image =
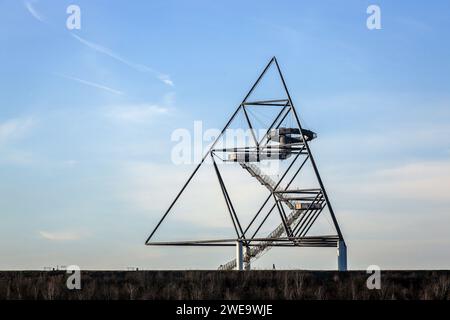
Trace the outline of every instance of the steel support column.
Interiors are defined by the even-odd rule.
[[[236,241],[236,270],[240,271],[244,270],[244,261],[243,256],[244,258],[243,251],[243,245],[242,241],[238,241],[240,240]]]
[[[338,271],[347,271],[347,248],[345,242],[342,240],[341,240],[339,241],[338,242],[337,254],[338,258]]]

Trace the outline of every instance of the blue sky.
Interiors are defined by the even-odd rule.
[[[448,40],[450,27],[450,4],[446,1],[376,1],[381,9],[382,30],[367,30],[366,25],[368,1],[133,1],[34,1],[2,0],[0,4],[0,200],[0,269],[40,269],[49,265],[75,264],[92,269],[122,269],[130,265],[145,268],[183,268],[188,260],[191,268],[213,268],[232,252],[195,248],[186,250],[150,248],[143,246],[144,240],[190,170],[190,166],[173,167],[170,159],[172,131],[178,128],[192,129],[194,120],[203,120],[204,127],[221,128],[268,60],[275,55],[280,63],[294,101],[304,123],[320,134],[312,147],[349,246],[349,267],[362,269],[374,263],[386,268],[450,268],[450,196],[450,45]],[[334,253],[305,251],[293,260],[282,250],[267,255],[259,267],[269,267],[275,258],[282,267],[335,268]],[[76,3],[81,9],[81,30],[67,30],[66,7]]]

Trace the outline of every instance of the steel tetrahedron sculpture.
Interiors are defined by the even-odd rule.
[[[273,247],[336,247],[338,255],[338,270],[347,271],[347,254],[346,245],[337,220],[317,167],[309,145],[317,136],[315,132],[303,128],[280,69],[277,59],[273,56],[247,94],[196,167],[146,240],[145,244],[151,246],[236,246],[236,258],[220,266],[220,270],[240,270],[249,269],[252,262]],[[235,232],[235,237],[215,239],[177,241],[165,242],[152,240],[154,235],[207,158],[210,159]],[[222,163],[237,165],[247,172],[267,190],[267,196],[261,204],[255,207],[255,213],[247,224],[243,224],[231,198],[220,169]],[[238,116],[241,116],[251,134],[252,144],[232,147],[219,146],[220,139]],[[272,99],[254,100],[253,95],[270,68],[278,79],[283,96]],[[331,219],[331,225],[335,233],[324,235],[310,235],[310,230],[326,207]],[[253,112],[257,108],[276,110],[261,135],[257,133],[257,127]],[[313,188],[297,188],[295,182],[301,172],[305,170],[308,163],[315,183]],[[265,172],[259,164],[268,162],[280,162],[287,164],[275,179]],[[279,221],[276,225],[272,225],[271,232],[262,234],[263,225],[267,230],[268,218],[275,215]],[[289,123],[285,122],[288,118],[293,120]]]

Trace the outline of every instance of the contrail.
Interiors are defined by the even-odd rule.
[[[120,62],[137,71],[142,72],[147,72],[151,73],[156,76],[159,80],[165,84],[173,87],[174,84],[169,75],[160,72],[150,67],[140,64],[132,62],[122,57],[108,48],[87,40],[73,33],[70,34],[81,43],[86,46],[98,52],[106,55]],[[46,23],[45,17],[36,10],[32,4],[33,0],[29,1],[24,1],[24,4],[28,12],[36,19],[41,22]]]
[[[70,34],[81,43],[90,48],[96,51],[104,54],[124,64],[137,71],[142,72],[147,72],[152,73],[161,81],[166,84],[170,86],[175,86],[169,75],[164,74],[157,71],[147,66],[140,64],[135,63],[128,60],[122,57],[108,48],[105,47],[87,40],[73,33]]]
[[[24,4],[26,8],[33,17],[38,20],[42,22],[45,22],[45,18],[34,8],[31,2],[32,1],[25,1]]]
[[[120,95],[124,94],[123,92],[103,85],[85,80],[78,78],[66,75],[60,74],[55,74],[55,75],[71,80],[99,89],[100,89],[116,94]]]

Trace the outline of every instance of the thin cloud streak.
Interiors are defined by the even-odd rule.
[[[125,94],[121,91],[108,87],[104,85],[85,80],[78,78],[66,75],[60,74],[56,74],[56,75],[66,79],[72,80],[85,85],[95,88],[107,91],[115,94],[122,95]]]
[[[47,240],[54,241],[69,241],[78,240],[82,237],[79,233],[75,232],[65,231],[61,232],[57,232],[39,231],[39,235],[43,238]]]
[[[29,117],[30,118],[19,118],[11,119],[5,122],[0,123],[0,144],[7,142],[12,139],[19,137],[28,132],[35,122],[33,118]]]
[[[140,64],[135,63],[128,60],[122,57],[108,48],[105,47],[87,40],[77,35],[72,33],[71,35],[81,43],[86,46],[98,52],[106,55],[120,62],[137,71],[142,72],[148,72],[153,74],[161,81],[167,85],[174,86],[174,84],[169,75],[164,74],[157,71],[147,66]]]
[[[149,121],[158,116],[167,115],[169,112],[168,108],[156,105],[141,104],[143,105],[136,105],[116,106],[112,107],[106,112],[107,116],[118,121],[128,123],[128,122],[135,123],[145,123]]]
[[[36,19],[41,22],[45,22],[45,18],[35,9],[31,2],[32,1],[25,1],[24,4],[29,13]]]
[[[172,80],[169,79],[171,78],[167,75],[160,74],[158,77],[162,82],[170,86],[174,86],[174,84]]]
[[[174,87],[174,82],[171,80],[169,75],[160,72],[156,70],[145,65],[140,64],[132,62],[122,57],[108,48],[87,40],[71,32],[71,34],[74,38],[84,45],[98,52],[106,55],[120,62],[137,71],[142,72],[146,72],[151,73],[157,77],[160,81],[169,86]],[[41,22],[46,22],[45,17],[36,10],[33,5],[31,1],[25,1],[24,4],[28,12],[36,19]]]

